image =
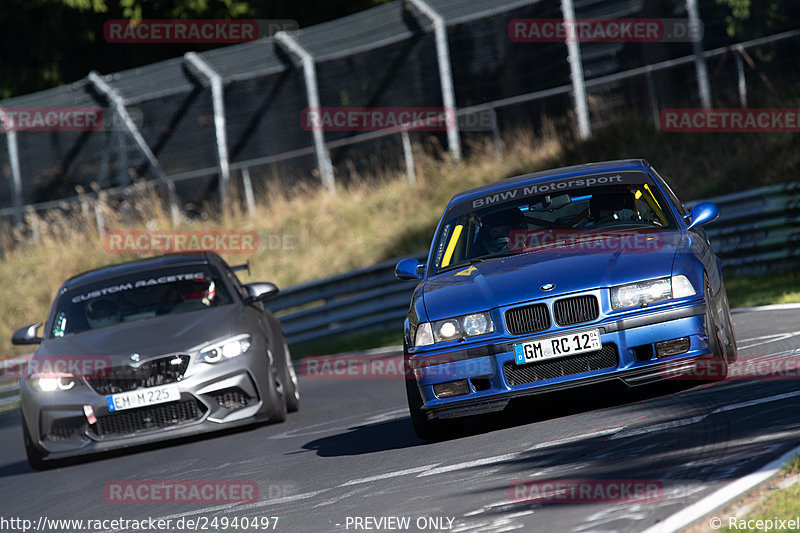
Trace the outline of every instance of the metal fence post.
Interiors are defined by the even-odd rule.
[[[704,54],[702,39],[698,32],[701,23],[697,4],[697,0],[686,0],[686,7],[692,40],[693,51],[695,59],[695,67],[698,86],[698,90],[702,107],[706,109],[711,109],[711,98],[710,85],[707,67]]]
[[[447,37],[446,23],[443,16],[423,0],[407,0],[433,22],[434,26],[440,82],[442,92],[443,104],[446,110],[448,123],[447,128],[448,148],[454,161],[461,161],[461,148],[452,75]]]
[[[18,147],[17,134],[13,126],[6,130],[7,147],[12,177],[12,199],[14,211],[13,219],[15,227],[19,225],[23,222],[23,212],[24,212],[22,191],[21,176]],[[0,115],[2,115],[2,110],[0,107]]]
[[[226,124],[222,78],[210,65],[194,52],[189,52],[184,55],[184,59],[194,67],[198,73],[208,80],[211,87],[218,160],[220,175],[220,197],[222,213],[227,213],[230,199],[230,176],[229,159],[227,143]]]
[[[166,178],[158,165],[157,159],[149,147],[125,108],[125,103],[123,98],[118,94],[116,90],[106,83],[96,71],[91,71],[88,76],[89,81],[94,85],[96,89],[106,96],[111,102],[114,107],[116,113],[146,158],[153,172],[166,188],[170,207],[172,221],[173,225],[177,225],[179,221],[179,213],[174,183]]]
[[[492,126],[492,132],[493,142],[495,149],[496,154],[498,161],[503,161],[503,143],[498,124],[497,113],[495,109],[490,109]]]
[[[416,178],[412,148],[409,135],[407,130],[403,130],[401,133],[402,142],[403,146],[405,163],[406,167],[408,180],[412,185],[416,185]]]
[[[318,84],[313,56],[293,37],[285,32],[281,31],[273,35],[276,41],[284,46],[300,58],[302,62],[309,106],[310,110],[320,110],[320,105]],[[312,130],[320,175],[323,184],[331,194],[335,194],[333,168],[325,144],[323,131],[315,126]]]
[[[738,83],[737,82],[739,99],[741,107],[747,107],[747,89],[745,73],[741,52],[741,46],[737,46],[734,53]]]
[[[255,203],[251,179],[248,167],[246,167],[241,170],[241,174],[242,178],[245,197],[247,207],[248,215],[252,216],[254,212]]]
[[[580,139],[588,139],[591,135],[591,127],[587,103],[585,80],[584,75],[579,43],[576,36],[566,35],[566,42],[573,89],[574,109],[576,116],[578,134]],[[575,22],[575,17],[574,8],[572,0],[561,0],[561,8],[563,19],[569,22]]]

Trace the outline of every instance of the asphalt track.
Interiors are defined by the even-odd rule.
[[[30,469],[24,456],[18,411],[0,416],[0,481],[4,490],[0,507],[0,531],[22,531],[21,523],[2,522],[13,518],[31,520],[31,530],[48,531],[264,531],[245,526],[243,518],[278,517],[274,531],[309,533],[343,531],[440,531],[463,532],[542,531],[644,531],[727,484],[773,460],[800,443],[800,388],[797,375],[767,375],[796,360],[800,342],[800,310],[761,310],[733,314],[742,361],[771,363],[753,375],[707,386],[669,385],[632,391],[606,386],[555,394],[517,405],[512,412],[472,420],[466,436],[429,445],[415,438],[407,413],[403,383],[398,379],[302,379],[302,409],[282,424],[263,426],[117,454],[41,472]],[[238,480],[257,483],[258,499],[246,504],[110,503],[103,490],[109,483],[136,481]],[[547,481],[576,480],[602,490],[583,498],[563,497],[546,501],[530,501],[534,487],[545,490]],[[170,528],[136,529],[108,522],[102,528],[51,523],[55,519],[111,520],[122,519],[170,518]],[[609,488],[623,489],[638,480],[657,488],[646,501],[621,501]],[[523,494],[508,489],[516,480],[539,483]],[[407,517],[410,523],[366,521]],[[189,528],[188,517],[200,520]]]

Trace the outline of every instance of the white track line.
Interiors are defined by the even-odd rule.
[[[735,313],[752,312],[759,311],[786,310],[800,309],[800,303],[791,303],[787,304],[778,304],[759,306],[754,307],[732,308],[730,312]]]
[[[712,513],[738,496],[764,482],[773,476],[800,451],[799,445],[756,471],[734,481],[693,504],[687,507],[663,521],[643,531],[643,533],[671,533],[688,526],[699,520],[703,517]],[[724,518],[721,525],[726,526]]]

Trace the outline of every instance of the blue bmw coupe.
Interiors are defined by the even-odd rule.
[[[719,258],[715,256],[702,226],[718,217],[718,208],[710,202],[699,203],[689,212],[647,160],[624,160],[573,166],[506,179],[462,192],[451,198],[438,225],[426,264],[410,258],[396,264],[397,279],[418,281],[404,326],[407,400],[418,437],[431,441],[451,436],[469,415],[502,410],[515,398],[615,379],[633,387],[679,376],[695,376],[698,362],[708,362],[712,371],[699,376],[709,380],[725,378],[728,364],[736,360],[737,348]]]

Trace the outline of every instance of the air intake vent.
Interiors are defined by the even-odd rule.
[[[547,306],[544,304],[535,304],[527,306],[515,308],[508,310],[505,315],[508,330],[511,334],[518,335],[533,333],[546,330],[550,327],[551,323]]]
[[[554,301],[553,308],[556,323],[560,326],[566,326],[593,321],[599,317],[599,305],[596,297],[592,295],[586,295]]]

